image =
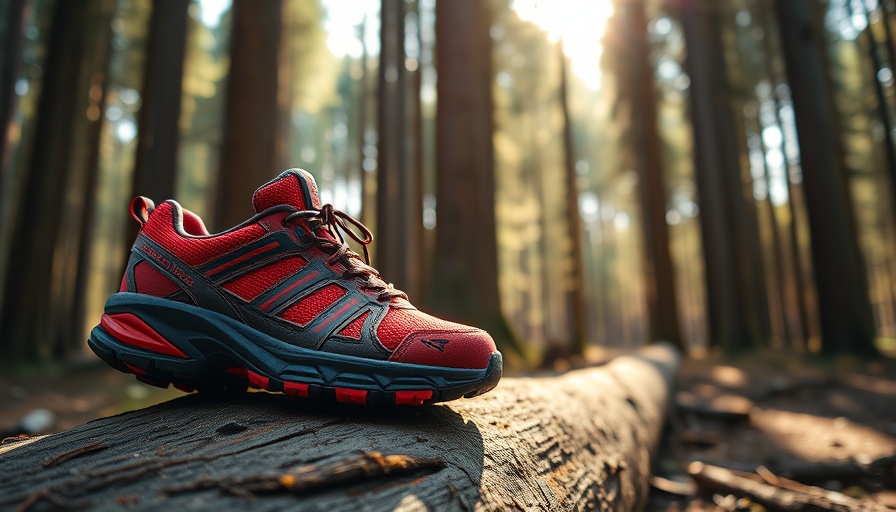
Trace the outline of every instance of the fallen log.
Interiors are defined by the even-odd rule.
[[[0,451],[0,509],[37,510],[86,507],[93,509],[171,510],[259,508],[269,510],[291,509],[339,511],[372,510],[635,510],[643,508],[649,485],[651,453],[658,443],[679,355],[671,345],[659,344],[616,359],[603,366],[578,370],[554,377],[505,379],[495,390],[481,397],[435,406],[370,410],[354,406],[316,403],[281,395],[258,393],[213,396],[192,394],[149,408],[99,420],[31,442],[20,441]]]

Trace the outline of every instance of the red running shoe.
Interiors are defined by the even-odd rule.
[[[328,204],[321,206],[314,178],[304,170],[290,169],[257,190],[252,197],[256,215],[235,228],[210,236],[200,218],[170,199],[156,208],[151,200],[139,196],[131,203],[132,214],[142,227],[135,241],[120,290],[108,299],[100,324],[93,329],[88,342],[93,351],[114,368],[135,374],[143,382],[164,388],[171,384],[184,391],[255,387],[291,395],[373,405],[418,405],[479,395],[493,389],[502,375],[502,358],[490,336],[483,330],[438,319],[417,310],[402,292],[383,281],[376,270],[366,264],[366,246],[373,238],[362,224]],[[343,242],[343,232],[363,245],[364,260]]]

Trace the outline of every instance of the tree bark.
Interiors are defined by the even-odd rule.
[[[883,84],[877,74],[884,68],[892,69],[891,67],[894,63],[893,55],[888,55],[889,59],[885,60],[880,54],[878,43],[874,35],[871,19],[871,10],[864,4],[862,11],[857,13],[852,4],[846,4],[850,17],[859,14],[864,15],[868,25],[859,37],[865,38],[866,49],[871,59],[872,69],[870,78],[873,84],[877,103],[878,117],[883,126],[884,142],[884,149],[887,175],[891,186],[891,201],[896,201],[896,141],[894,141],[893,126],[886,92]],[[891,51],[889,21],[884,5],[877,5],[882,18],[880,22],[884,29],[886,48],[888,52]]]
[[[0,192],[5,185],[9,166],[7,155],[9,128],[12,119],[17,96],[15,88],[21,66],[22,54],[25,37],[24,30],[29,11],[27,0],[11,0],[8,4],[6,12],[4,46],[2,64],[0,68]],[[2,209],[0,209],[0,221],[2,221]]]
[[[145,195],[157,201],[173,198],[175,190],[183,71],[185,54],[189,0],[171,0],[163,2],[153,2],[150,22],[141,105],[133,182],[133,195]]]
[[[408,78],[405,63],[405,0],[382,0],[381,48],[378,81],[378,112],[377,221],[376,266],[386,280],[393,282],[412,297],[418,296],[420,287],[419,262],[422,255],[418,253],[420,232],[416,226],[422,226],[422,216],[415,207],[418,177],[409,159],[408,143],[413,140],[410,136],[408,113]]]
[[[733,351],[754,348],[764,337],[760,294],[756,289],[764,277],[755,270],[754,254],[758,254],[758,235],[754,221],[750,222],[739,161],[734,119],[730,104],[730,87],[727,79],[717,4],[701,0],[679,0],[679,5],[688,51],[686,65],[691,79],[690,104],[694,135],[695,170],[699,196],[701,229],[703,237],[711,344]]]
[[[281,66],[281,38],[283,19],[283,0],[267,0],[260,2],[249,0],[234,0],[232,8],[232,27],[230,47],[230,63],[225,100],[225,125],[215,207],[217,227],[223,229],[239,224],[254,213],[247,198],[260,184],[275,176],[286,161],[285,148],[280,139],[284,134],[279,133],[281,102],[285,95],[279,94]]]
[[[47,310],[51,298],[53,263],[64,212],[63,206],[69,182],[70,156],[72,151],[73,127],[78,117],[78,89],[85,37],[87,1],[65,1],[55,5],[44,70],[43,85],[39,101],[35,130],[35,146],[25,180],[22,197],[14,219],[10,246],[17,249],[10,253],[4,287],[4,300],[0,318],[0,339],[5,355],[0,365],[13,365],[24,360],[33,360],[50,355],[50,326],[34,313]]]
[[[91,80],[90,109],[96,112],[96,117],[89,116],[90,123],[87,132],[87,152],[84,173],[84,195],[83,208],[80,215],[73,292],[72,314],[68,326],[63,334],[68,336],[67,346],[73,348],[82,346],[88,307],[88,284],[93,262],[93,247],[97,209],[96,202],[100,172],[101,148],[101,137],[104,125],[109,85],[109,72],[112,54],[112,34],[109,26],[114,14],[114,0],[104,0],[98,9],[101,22],[98,26],[105,31],[105,36],[98,41],[99,53],[97,57],[98,68],[94,70]]]
[[[422,98],[422,92],[424,65],[424,44],[420,1],[415,0],[411,6],[416,22],[416,32],[412,35],[416,39],[417,51],[417,68],[412,72],[410,105],[412,112],[410,116],[411,146],[413,154],[407,172],[408,182],[408,216],[410,223],[407,243],[410,254],[411,276],[414,280],[410,289],[414,296],[424,297],[428,290],[428,265],[431,255],[427,253],[426,236],[423,221],[423,208],[425,169],[424,106]]]
[[[795,352],[803,352],[808,348],[812,327],[806,296],[811,291],[807,290],[806,281],[812,280],[804,278],[808,273],[803,264],[799,233],[799,228],[802,210],[796,207],[802,193],[801,186],[795,182],[793,172],[801,172],[788,157],[786,183],[788,216],[786,227],[786,250],[781,253],[786,269],[790,270],[793,282],[786,286],[788,299],[783,303],[791,307],[796,307],[796,317],[798,321],[792,330],[799,333],[792,342],[791,347]],[[777,85],[787,80],[783,75],[783,63],[777,34],[768,33],[762,39],[763,60],[766,72],[773,85],[769,99],[773,101],[775,122],[781,133],[786,145],[791,136],[780,114],[783,102]],[[773,0],[761,0],[757,5],[760,26],[774,26]]]
[[[644,253],[644,280],[646,297],[649,340],[667,340],[683,348],[683,342],[679,324],[674,269],[670,253],[668,225],[666,221],[667,200],[665,182],[665,172],[662,154],[664,145],[659,133],[656,86],[650,60],[650,49],[647,37],[647,20],[643,1],[622,2],[618,7],[623,37],[621,52],[629,58],[622,62],[624,74],[620,82],[620,92],[625,95],[631,114],[631,149],[637,156],[637,169],[639,180],[639,198],[642,216]]]
[[[819,306],[823,351],[829,353],[877,354],[874,345],[874,324],[863,261],[859,251],[850,191],[831,88],[824,53],[824,33],[816,10],[820,5],[806,0],[778,0],[776,4],[780,30],[798,134],[811,239],[811,249]]]
[[[476,399],[436,407],[372,409],[304,402],[287,396],[257,393],[218,397],[194,394],[147,409],[103,419],[25,444],[0,456],[0,472],[17,476],[0,481],[0,507],[32,505],[110,509],[127,505],[141,509],[242,509],[252,496],[252,505],[261,509],[348,510],[640,510],[646,502],[651,452],[656,448],[665,416],[671,379],[677,365],[677,351],[668,344],[644,348],[636,355],[619,357],[605,366],[575,371],[560,376],[529,379],[506,379],[492,392]]]
[[[63,204],[58,207],[66,213],[60,225],[53,263],[51,296],[46,313],[39,321],[47,325],[53,356],[60,360],[84,349],[83,317],[79,323],[79,312],[81,308],[93,240],[91,215],[94,208],[100,153],[100,142],[107,84],[106,75],[111,54],[112,36],[111,22],[114,16],[115,0],[89,0],[87,7],[84,49],[77,80],[72,86],[75,90],[75,110],[85,114],[75,117],[70,136],[71,151],[68,157],[68,182]]]
[[[367,171],[367,163],[369,147],[368,139],[369,129],[370,92],[369,81],[369,60],[366,38],[366,29],[367,19],[366,14],[359,26],[359,39],[362,49],[360,61],[361,74],[358,83],[358,113],[359,135],[358,173],[361,193],[361,208],[359,218],[361,222],[375,231],[375,198],[372,189],[371,179],[368,175],[373,173]]]
[[[444,316],[487,329],[500,345],[514,346],[515,341],[503,317],[499,302],[493,145],[493,112],[491,92],[493,77],[491,62],[491,13],[487,2],[476,0],[454,0],[436,3],[436,55],[438,104],[436,120],[437,200],[437,229],[431,293],[433,309]]]
[[[147,42],[134,169],[132,180],[132,196],[144,195],[158,202],[175,197],[182,87],[186,46],[189,0],[169,0],[152,4]],[[128,222],[126,239],[131,242],[136,236],[140,225]],[[126,247],[129,254],[130,248],[129,243]]]
[[[576,160],[569,104],[569,82],[567,74],[567,63],[562,40],[557,48],[560,61],[560,104],[563,121],[564,160],[565,182],[567,194],[566,201],[566,214],[571,247],[571,264],[566,283],[570,346],[575,353],[583,354],[587,343],[587,321],[585,311],[585,279],[582,243],[582,222],[579,207],[579,193],[577,183]]]

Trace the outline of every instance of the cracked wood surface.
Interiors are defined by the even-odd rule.
[[[359,407],[309,402],[281,395],[254,393],[219,396],[189,395],[149,408],[95,421],[0,452],[0,510],[45,510],[61,508],[206,510],[214,508],[264,510],[567,510],[640,510],[648,493],[649,460],[659,440],[678,355],[670,345],[653,345],[633,355],[618,357],[606,365],[549,377],[504,379],[497,389],[481,397],[430,407],[369,410]]]

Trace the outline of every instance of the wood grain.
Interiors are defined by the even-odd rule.
[[[505,379],[494,391],[477,398],[439,406],[370,410],[358,407],[315,403],[280,395],[257,393],[216,396],[192,394],[146,409],[102,419],[13,448],[0,457],[0,509],[40,510],[67,508],[150,510],[226,509],[359,511],[363,510],[641,510],[647,495],[651,452],[657,445],[668,401],[671,378],[677,366],[677,352],[670,345],[654,345],[634,355],[618,357],[606,365],[549,377]]]

